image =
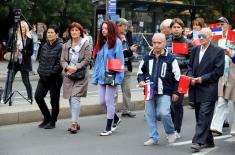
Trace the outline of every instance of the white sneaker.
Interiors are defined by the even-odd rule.
[[[106,130],[102,132],[101,131],[100,136],[108,136],[112,134],[112,131],[106,131]]]
[[[119,118],[118,122],[113,124],[111,130],[113,133],[117,128],[120,123],[121,123],[121,119]]]
[[[176,136],[174,132],[173,134],[169,134],[168,137],[168,143],[174,143],[176,140]]]
[[[146,146],[157,145],[159,143],[154,141],[155,140],[150,139],[148,140],[145,142],[144,141],[144,146]]]
[[[4,100],[2,99],[0,102],[2,104],[4,104]]]
[[[180,134],[176,131],[175,130],[175,135],[176,139],[177,139],[181,138]]]

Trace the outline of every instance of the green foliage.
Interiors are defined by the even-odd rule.
[[[1,5],[0,6],[0,20],[5,19],[9,14],[9,8],[5,6]]]
[[[21,9],[23,14],[31,23],[40,22],[44,22],[47,24],[56,24],[61,26],[62,27],[67,27],[71,22],[75,21],[81,23],[85,27],[92,28],[93,14],[93,7],[91,1],[83,0],[8,0],[4,5],[0,3],[0,19],[2,19],[6,18],[9,14],[9,10],[12,10],[16,8]]]

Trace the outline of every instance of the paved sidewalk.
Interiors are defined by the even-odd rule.
[[[11,124],[22,123],[40,121],[42,120],[42,116],[40,111],[37,105],[34,100],[33,105],[29,104],[26,100],[21,102],[13,102],[13,106],[9,106],[6,104],[0,104],[0,125],[6,125]],[[81,99],[81,111],[80,116],[85,116],[92,115],[103,114],[104,112],[101,106],[99,105],[98,100],[98,95],[91,95]],[[140,110],[144,109],[143,93],[141,92],[132,92],[132,101],[131,110]],[[61,98],[60,101],[60,111],[59,118],[68,118],[70,117],[70,113],[68,100]],[[117,107],[120,109],[121,105],[122,96],[120,92],[119,94]],[[49,99],[46,99],[46,102],[49,103]],[[48,104],[48,107],[50,107],[50,104]]]
[[[42,120],[42,116],[40,111],[35,101],[34,101],[32,105],[30,104],[26,101],[22,99],[21,101],[13,101],[13,105],[12,106],[8,106],[8,104],[0,104],[0,125],[6,125],[11,124],[22,123],[38,121]],[[98,101],[98,94],[96,95],[89,95],[85,98],[82,98],[81,103],[81,116],[94,115],[100,114],[104,113],[104,112]],[[144,109],[143,93],[141,92],[132,92],[132,104],[131,109],[134,110],[139,110]],[[66,100],[61,97],[60,102],[60,111],[59,118],[68,118],[70,117],[70,113],[68,100]],[[7,73],[8,69],[7,68],[8,62],[4,61],[0,61],[0,81],[4,82],[5,81],[7,77]],[[119,92],[118,102],[117,107],[118,105],[118,109],[121,109],[122,94],[120,93]],[[38,74],[34,75],[30,73],[30,80],[38,80],[39,78]],[[136,75],[138,66],[138,63],[134,63],[133,75]],[[34,62],[33,65],[33,70],[36,74],[36,71],[38,67],[38,62]],[[20,73],[17,73],[15,79],[16,80],[21,80],[21,76]],[[46,102],[49,103],[49,99],[46,99]],[[90,70],[90,74],[92,74],[92,70]],[[50,107],[50,104],[47,106]]]
[[[0,104],[0,126],[2,125],[6,125],[20,123],[24,123],[31,122],[40,121],[42,120],[42,116],[40,111],[35,101],[34,101],[32,105],[27,102],[28,101],[22,100],[20,101],[13,101],[13,105],[12,106],[8,106],[8,104]],[[103,114],[104,112],[102,108],[99,104],[98,94],[94,95],[89,95],[85,98],[81,98],[81,111],[80,115],[82,116],[93,115]],[[132,101],[131,110],[143,110],[144,108],[144,102],[143,100],[144,96],[142,91],[133,91],[132,94]],[[68,118],[70,117],[70,113],[68,100],[66,100],[61,97],[60,102],[60,111],[59,118]],[[6,80],[7,72],[7,68],[8,62],[4,62],[0,61],[0,81],[4,82]],[[117,107],[118,111],[120,108],[121,110],[122,94],[120,91],[119,94]],[[133,67],[134,65],[132,74],[135,76],[137,72],[138,68],[138,63],[134,61]],[[39,79],[38,74],[34,75],[30,74],[30,80],[37,80]],[[36,63],[33,63],[33,70],[36,72],[38,66],[38,62],[34,62]],[[21,80],[21,76],[20,73],[17,73],[15,79],[16,80]],[[46,99],[46,102],[49,103],[49,99]],[[187,105],[187,96],[185,99]],[[90,69],[90,74],[92,74],[92,72]],[[50,107],[50,104],[47,106]]]
[[[8,65],[8,61],[0,61],[0,81],[2,82],[6,81],[8,69],[7,67]],[[39,78],[38,74],[32,75],[34,74],[30,73],[30,80],[38,80]],[[38,63],[38,62],[39,61],[33,63],[33,72],[37,73]],[[20,73],[19,71],[16,75],[14,80],[22,80],[21,77]]]
[[[8,62],[6,61],[0,61],[0,81],[3,82],[5,81],[7,77],[7,73],[8,69],[7,70]],[[29,76],[30,80],[38,80],[39,78],[38,74],[37,73],[37,69],[39,64],[37,60],[36,62],[33,62],[33,72],[31,72]],[[138,68],[139,63],[137,62],[133,62],[133,70],[132,74],[135,75],[137,74]],[[21,77],[20,73],[19,71],[16,75],[14,80],[22,80]],[[92,70],[90,70],[90,74],[92,74]],[[31,74],[34,72],[36,74]]]

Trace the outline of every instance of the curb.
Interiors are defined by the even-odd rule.
[[[0,126],[7,125],[18,124],[23,123],[27,123],[41,121],[43,118],[41,113],[39,109],[37,110],[29,111],[17,112],[0,114]],[[82,105],[80,111],[80,115],[81,117],[86,116],[97,115],[104,114],[104,110],[101,108],[103,107],[98,104],[93,104],[95,105]],[[62,107],[64,108],[60,108],[60,112],[58,118],[59,119],[63,119],[70,118],[71,116],[69,107]],[[131,110],[133,111],[138,110],[143,110],[144,108],[144,101],[136,101],[132,102]],[[122,104],[120,101],[117,105],[118,108],[116,109],[121,109]]]
[[[6,113],[0,114],[0,126],[6,125],[19,124],[24,123],[37,122],[42,120],[43,118],[40,110],[38,108],[37,110],[25,111],[18,112]],[[80,117],[96,115],[104,114],[104,111],[101,105],[97,104],[88,105],[84,104],[86,105],[81,105],[80,113]],[[132,102],[130,106],[131,111],[144,110],[145,106],[145,102],[143,100],[141,101],[132,101]],[[70,109],[69,107],[62,107],[60,108],[60,112],[58,118],[58,119],[62,119],[71,118]],[[117,111],[120,112],[120,110],[122,107],[122,103],[120,102],[118,102],[117,107]],[[184,102],[184,106],[187,106],[188,104],[188,99],[187,95],[184,99],[183,104]]]

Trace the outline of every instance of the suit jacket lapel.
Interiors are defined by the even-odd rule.
[[[195,55],[194,62],[193,63],[195,67],[194,68],[194,73],[198,74],[197,73],[197,71],[199,64],[199,55],[200,51],[200,47],[201,46],[197,47]]]
[[[211,49],[210,51],[211,46],[211,42],[208,48],[207,48],[203,56],[199,65],[199,68],[202,68],[206,63],[206,59],[207,61],[209,56],[210,54]]]

